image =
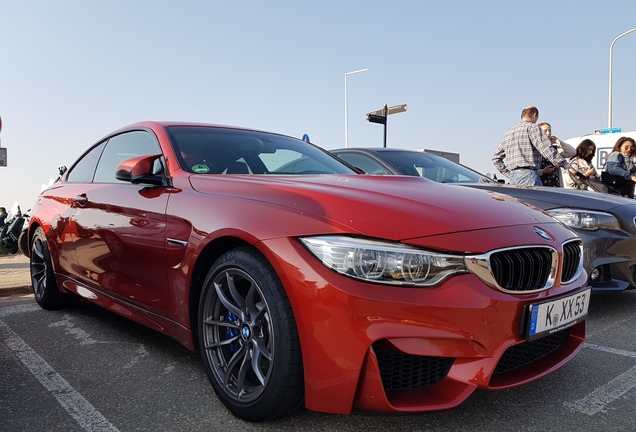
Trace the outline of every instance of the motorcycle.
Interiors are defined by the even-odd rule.
[[[30,215],[30,209],[22,213],[19,205],[16,201],[11,209],[10,216],[5,220],[5,224],[0,230],[0,254],[15,254],[19,251],[28,258],[30,256],[29,247],[28,230]],[[58,176],[55,180],[51,179],[48,185],[43,185],[43,189],[59,181],[67,170],[67,166],[62,166],[58,168]]]
[[[31,210],[28,210],[23,214],[18,204],[16,211],[12,212],[11,216],[5,220],[5,224],[0,231],[0,253],[11,254],[15,254],[19,251],[28,257],[28,250],[27,239],[25,233],[28,226],[27,220],[31,217],[28,213]]]

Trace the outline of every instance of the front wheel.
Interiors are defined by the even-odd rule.
[[[35,232],[31,245],[30,254],[30,266],[31,280],[35,298],[37,302],[42,308],[52,310],[59,309],[67,306],[72,300],[70,295],[60,292],[56,282],[52,264],[50,252],[43,229],[39,226]]]
[[[269,262],[255,250],[246,247],[233,250],[223,255],[213,264],[206,277],[200,300],[198,319],[199,341],[205,369],[216,394],[224,405],[236,416],[249,421],[260,421],[271,420],[289,414],[304,406],[304,383],[300,345],[293,312],[282,284]]]

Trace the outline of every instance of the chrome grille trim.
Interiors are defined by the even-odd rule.
[[[510,291],[534,291],[543,289],[554,284],[555,271],[557,264],[554,251],[546,248],[526,248],[492,254],[490,259],[491,271],[498,284],[504,289]]]
[[[563,262],[561,276],[561,284],[567,284],[572,282],[578,278],[583,270],[583,245],[581,240],[572,240],[563,244]]]
[[[562,248],[563,254],[552,246],[540,245],[531,245],[494,250],[484,254],[465,256],[465,262],[467,269],[487,284],[499,290],[509,293],[531,293],[543,291],[554,286],[559,266],[563,269],[561,273],[561,283],[566,284],[576,280],[581,274],[583,267],[582,243],[578,238],[563,243]]]
[[[548,289],[554,285],[558,266],[558,253],[556,249],[550,246],[540,245],[536,246],[525,246],[496,250],[480,255],[466,257],[466,264],[469,270],[475,274],[487,284],[504,292],[511,293],[529,293],[542,291]],[[539,264],[532,261],[533,256],[542,263]],[[532,276],[533,270],[540,271]],[[505,268],[506,262],[510,267]],[[496,265],[493,270],[493,261]],[[516,277],[517,272],[522,274]]]

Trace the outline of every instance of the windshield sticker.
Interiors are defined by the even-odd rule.
[[[207,165],[201,164],[197,164],[192,167],[192,170],[196,173],[205,173],[209,172],[209,168]]]

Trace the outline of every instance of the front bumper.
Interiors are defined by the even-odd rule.
[[[584,267],[589,277],[588,284],[592,287],[593,292],[614,291],[619,291],[636,288],[636,237],[626,232],[610,232],[603,230],[595,232],[576,231],[583,241],[584,249]]]
[[[305,399],[308,410],[345,414],[355,409],[389,412],[416,412],[451,408],[461,404],[476,388],[499,389],[520,385],[548,375],[573,359],[584,344],[585,321],[557,334],[528,343],[522,333],[522,316],[525,305],[574,292],[586,284],[585,271],[571,284],[532,294],[512,294],[499,291],[486,285],[474,275],[466,274],[452,277],[436,288],[403,288],[365,283],[339,275],[319,263],[298,243],[285,239],[268,241],[269,257],[286,288],[295,314],[301,342],[305,375]]]

